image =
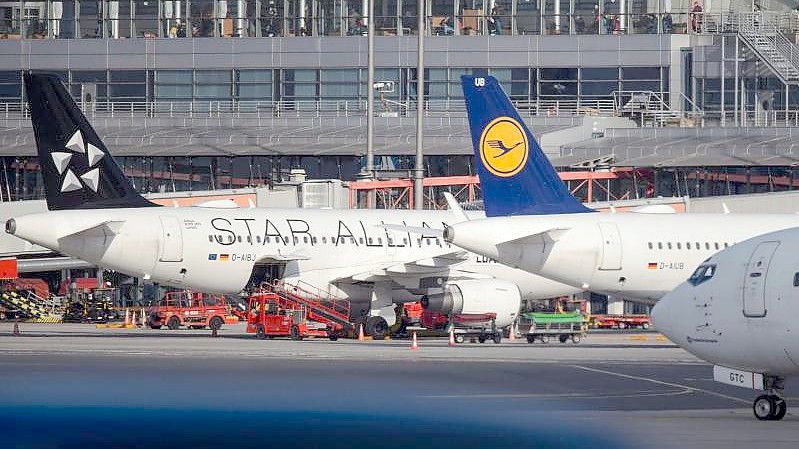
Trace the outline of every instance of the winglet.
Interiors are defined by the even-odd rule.
[[[447,203],[448,207],[453,213],[458,221],[460,222],[469,220],[468,216],[465,213],[458,202],[452,194],[448,192],[444,192],[443,195]]]

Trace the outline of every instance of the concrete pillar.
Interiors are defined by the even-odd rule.
[[[607,313],[610,315],[624,315],[624,300],[618,297],[608,296],[608,300]]]

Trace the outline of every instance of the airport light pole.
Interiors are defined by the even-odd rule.
[[[423,126],[424,104],[424,64],[425,4],[425,0],[417,0],[418,5],[417,18],[417,81],[416,90],[417,96],[416,139],[416,145],[415,164],[413,176],[414,200],[414,209],[424,209],[423,198],[424,198],[423,185],[424,170],[423,159]]]
[[[367,0],[367,80],[367,136],[366,140],[367,152],[366,171],[370,180],[375,180],[376,176],[374,161],[374,150],[373,146],[374,134],[374,22],[373,18],[374,14],[374,6],[375,0]],[[369,189],[367,195],[367,207],[372,208],[376,207],[376,193],[373,189]]]

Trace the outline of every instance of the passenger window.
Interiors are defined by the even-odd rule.
[[[248,235],[246,238],[246,239],[248,243],[252,243],[252,237]]]
[[[261,243],[261,238],[260,236],[256,236],[256,241],[257,243]]]
[[[209,235],[209,242],[213,242],[213,236],[211,235]]]
[[[715,244],[715,249],[718,250],[720,249],[719,243],[717,241]]]
[[[706,250],[710,250],[710,243],[708,242],[705,243]]]
[[[303,237],[303,243],[307,244],[308,243],[308,239],[307,237]]]
[[[232,243],[234,242],[234,238],[233,236],[229,236],[228,240],[231,244]]]
[[[672,245],[671,242],[667,242],[667,246],[670,251],[672,249]]]
[[[716,269],[716,265],[700,265],[689,278],[688,282],[693,285],[696,286],[710,279],[714,276]]]
[[[364,239],[363,238],[359,238],[359,243],[362,244],[364,243]],[[370,237],[368,240],[369,245],[370,244],[372,243],[372,239]]]
[[[676,244],[676,248],[679,250],[682,249],[681,246],[681,242],[677,242]]]
[[[322,243],[325,244],[326,242],[326,238],[324,235],[322,238]]]
[[[351,242],[352,244],[356,244],[356,240],[353,236],[353,238],[351,238]]]
[[[269,236],[266,236],[265,239],[265,243],[270,243],[271,240]]]
[[[299,241],[300,240],[296,237],[293,238],[293,243],[296,245]]]
[[[798,272],[794,274],[793,282],[793,286],[795,287],[799,287],[799,272]]]
[[[658,249],[661,250],[663,249],[663,245],[662,242],[658,242]]]
[[[724,244],[724,248],[727,248],[729,245],[726,241]]]
[[[237,236],[237,242],[240,243],[242,242],[242,238],[241,236]]]
[[[648,247],[651,251],[653,249],[653,245],[652,242],[648,242]]]
[[[315,244],[316,244],[318,240],[317,239],[316,237],[312,237],[312,243]]]
[[[393,240],[390,238],[387,239],[388,245],[393,245]]]
[[[690,250],[691,248],[691,242],[686,242],[686,249]]]
[[[378,245],[382,246],[382,238],[378,238],[377,241]]]

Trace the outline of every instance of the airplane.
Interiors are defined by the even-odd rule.
[[[735,243],[766,232],[799,226],[799,216],[786,214],[694,214],[628,213],[598,213],[586,207],[570,193],[495,78],[491,76],[463,76],[462,80],[475,156],[484,200],[486,218],[462,221],[446,225],[441,234],[446,242],[515,268],[519,268],[565,284],[610,295],[616,295],[653,302],[678,285],[707,257]],[[438,235],[442,230],[413,229],[423,235]]]
[[[100,266],[170,286],[214,293],[235,294],[266,279],[280,279],[294,286],[302,285],[319,295],[347,299],[353,303],[353,319],[362,319],[366,333],[380,339],[396,321],[395,304],[423,299],[430,310],[456,314],[496,312],[496,326],[503,327],[515,320],[522,298],[548,298],[577,293],[579,289],[498,264],[488,259],[453,247],[439,238],[414,236],[380,227],[385,222],[405,223],[423,227],[440,226],[454,215],[445,211],[283,209],[214,207],[210,205],[176,208],[158,207],[138,194],[56,75],[28,73],[24,79],[45,187],[48,212],[13,217],[6,222],[6,233]]]
[[[799,304],[796,300],[799,289],[799,261],[795,258],[799,248],[799,227],[766,234],[742,241],[712,256],[700,264],[689,278],[657,303],[651,314],[657,329],[675,343],[696,356],[714,364],[714,380],[727,384],[766,392],[755,399],[753,405],[754,415],[760,420],[780,420],[786,415],[787,405],[782,396],[786,377],[799,374],[799,340],[795,335],[799,330],[795,317],[799,315]]]

